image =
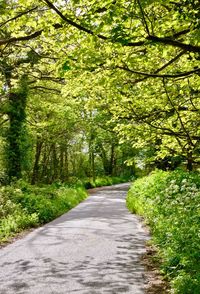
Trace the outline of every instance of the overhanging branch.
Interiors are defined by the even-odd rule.
[[[152,35],[148,34],[148,35],[144,40],[140,40],[135,42],[128,41],[130,42],[124,42],[123,46],[128,46],[132,47],[139,46],[148,45],[148,41],[152,41],[153,42],[172,46],[178,48],[180,48],[186,51],[193,52],[200,52],[200,46],[198,46],[190,44],[186,44],[174,39],[178,37],[182,34],[186,34],[191,30],[187,29],[186,29],[181,32],[177,33],[176,33],[171,37],[159,37]],[[63,20],[70,25],[78,29],[79,30],[91,35],[97,36],[98,38],[109,41],[114,43],[118,43],[119,41],[103,35],[101,34],[95,34],[91,29],[87,28],[80,24],[68,18],[64,15],[62,13],[57,7],[48,0],[43,0],[47,5],[50,9],[54,10],[61,18]],[[11,43],[19,41],[24,41],[32,39],[37,37],[41,34],[43,30],[39,30],[34,33],[27,36],[19,37],[12,37],[14,38],[0,40],[0,46],[2,45]],[[62,25],[58,24],[58,27],[55,23],[54,28],[62,27]]]
[[[19,18],[22,16],[27,14],[37,9],[39,7],[37,6],[35,7],[30,9],[22,12],[15,16],[16,17],[11,18],[6,21],[2,23],[0,23],[0,27],[1,27],[8,23],[9,22],[10,22]]]
[[[41,35],[43,31],[44,30],[41,30],[37,31],[32,34],[26,36],[18,37],[12,37],[8,39],[4,39],[0,40],[0,46],[6,44],[8,44],[20,41],[25,41],[33,39]]]
[[[190,52],[195,52],[199,53],[200,51],[200,46],[190,45],[192,44],[187,44],[180,42],[181,41],[170,39],[172,38],[159,37],[151,35],[149,36],[147,36],[146,39],[152,41],[156,43],[162,43],[160,44],[170,45],[174,47],[177,47]]]
[[[153,73],[148,73],[142,72],[135,70],[130,69],[127,67],[120,66],[116,66],[116,68],[127,71],[131,73],[140,75],[148,77],[157,78],[173,78],[186,77],[195,73],[197,74],[200,73],[200,68],[195,69],[187,72],[185,72],[174,74],[162,74],[164,75]]]
[[[144,39],[148,40],[163,44],[170,45],[174,47],[177,47],[187,51],[194,52],[200,52],[200,46],[190,45],[192,44],[186,44],[176,40],[166,37],[160,37],[154,36],[149,34],[149,30],[147,30],[148,34],[148,36]],[[62,14],[60,10],[59,10],[48,0],[44,0],[48,6],[56,12],[64,21],[80,30],[92,35],[95,35],[95,34],[92,30],[88,29],[77,23],[67,18]],[[146,41],[139,41],[137,42],[128,42],[123,45],[125,46],[140,46],[145,45]],[[100,34],[97,34],[96,36],[102,39],[112,41],[111,39],[107,37]],[[187,33],[188,31],[189,30],[184,30],[184,33]],[[178,34],[177,37],[179,36]]]
[[[50,8],[56,12],[61,18],[63,20],[69,24],[70,25],[75,27],[81,31],[83,31],[91,35],[95,35],[93,31],[89,29],[82,26],[83,25],[78,24],[72,20],[63,15],[60,10],[59,10],[48,0],[44,0],[48,6]],[[97,34],[98,37],[102,39],[107,40],[107,37],[103,36],[104,35]]]
[[[27,41],[33,39],[34,39],[40,36],[44,30],[42,29],[40,30],[39,30],[29,35],[24,36],[20,37],[12,37],[8,39],[0,39],[0,46],[7,44],[5,45],[7,45],[11,43],[15,43],[19,41]],[[56,29],[62,28],[64,26],[58,23],[57,23],[52,26]]]
[[[50,88],[42,86],[35,86],[28,88],[31,90],[38,90],[51,91],[57,93],[59,93],[60,95],[61,91],[59,90],[54,88]]]
[[[153,72],[153,74],[156,74],[163,70],[169,66],[177,60],[187,52],[183,50],[182,51],[166,63],[162,66]],[[132,84],[136,84],[145,80],[149,78],[147,75],[146,77],[140,78],[133,81]]]

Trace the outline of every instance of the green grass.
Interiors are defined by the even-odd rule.
[[[153,242],[159,249],[159,256],[162,261],[161,271],[170,279],[173,293],[180,294],[200,294],[200,202],[200,173],[189,173],[181,171],[167,172],[157,171],[148,176],[137,180],[133,184],[127,196],[127,206],[131,212],[140,214],[145,217],[151,229]]]
[[[4,242],[9,238],[26,229],[46,223],[65,213],[87,197],[87,193],[83,187],[76,187],[72,188],[62,185],[51,185],[39,187],[37,186],[32,186],[22,181],[20,181],[10,186],[0,187],[0,242]]]

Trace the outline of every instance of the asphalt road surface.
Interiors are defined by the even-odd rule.
[[[140,262],[141,255],[145,252],[145,242],[148,238],[148,235],[143,228],[137,217],[129,213],[125,206],[125,198],[129,184],[121,184],[110,187],[94,191],[89,198],[67,213],[48,224],[30,233],[22,239],[15,242],[5,247],[0,250],[0,293],[3,294],[51,294],[66,294],[70,293],[87,294],[96,294],[103,293],[116,294],[120,293],[143,294],[145,285],[144,269]]]

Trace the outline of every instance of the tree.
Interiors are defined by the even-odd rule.
[[[25,133],[24,124],[26,116],[25,112],[27,96],[28,95],[27,88],[27,79],[25,75],[20,81],[19,88],[14,90],[10,91],[9,96],[8,114],[10,126],[9,127],[7,139],[8,139],[8,149],[7,153],[8,159],[8,176],[11,181],[13,177],[18,179],[21,177],[22,169],[22,164],[24,152],[26,150],[26,146],[23,144],[25,140]]]
[[[31,38],[26,39],[19,37],[24,31],[32,31],[39,22],[41,27],[42,25],[41,11],[39,6],[34,6],[30,1],[4,1],[1,7],[0,40],[1,49],[0,52],[1,57],[0,64],[0,68],[2,79],[1,85],[2,87],[2,110],[3,124],[9,122],[8,131],[4,132],[8,145],[6,154],[9,180],[13,178],[17,179],[21,177],[23,168],[24,168],[23,164],[27,159],[25,155],[27,149],[24,143],[26,124],[26,108],[29,88],[34,89],[38,89],[37,80],[40,75],[43,79],[41,71],[46,70],[44,63],[45,58],[50,60],[49,66],[56,63],[55,62],[51,55],[53,51],[41,46],[40,43],[33,42],[34,38],[42,34],[33,33]],[[17,40],[23,42],[20,44],[16,44]],[[44,85],[43,89],[49,90]],[[46,39],[46,43],[48,43],[47,38]]]
[[[199,136],[198,125],[199,105],[197,100],[199,92],[199,54],[200,50],[199,39],[199,18],[198,1],[139,1],[105,1],[103,5],[96,1],[72,1],[68,2],[58,1],[55,5],[48,0],[34,2],[21,0],[15,1],[1,1],[0,44],[3,105],[8,100],[10,93],[18,92],[23,76],[27,77],[27,90],[29,87],[28,107],[30,107],[29,96],[34,106],[37,95],[46,97],[46,93],[74,101],[80,101],[79,107],[84,105],[91,111],[98,111],[98,115],[105,113],[109,116],[110,123],[106,120],[105,125],[114,126],[119,135],[120,140],[140,149],[148,144],[157,146],[155,154],[156,158],[179,155],[184,156],[187,160],[187,167],[190,171],[199,153]],[[44,161],[45,173],[50,173],[48,177],[54,180],[59,177],[58,170],[62,171],[66,155],[64,137],[59,135],[61,140],[58,145],[53,138],[43,141],[39,134],[33,135],[36,149],[34,168],[32,174],[32,182],[36,182],[41,163],[41,157]],[[98,139],[90,137],[90,160],[94,175],[95,157],[97,153],[102,159],[106,173],[111,173],[115,160],[115,144],[110,141],[111,151],[107,152],[107,142],[110,132],[107,127],[105,135],[97,128]],[[67,129],[71,130],[70,125],[71,118],[69,113],[69,128],[65,126],[51,129],[55,137]],[[11,118],[3,112],[2,121],[5,127]],[[53,120],[57,118],[63,123],[60,114],[53,112]],[[16,142],[20,142],[20,131],[16,136]],[[45,112],[48,106],[43,104]],[[102,112],[102,106],[107,108]],[[14,105],[19,108],[20,103]],[[80,110],[80,118],[83,110]],[[86,103],[82,105],[83,99]],[[26,112],[24,107],[24,118]],[[51,117],[46,118],[51,121]]]
[[[120,136],[128,136],[133,138],[133,145],[144,144],[148,141],[160,141],[160,148],[156,155],[161,158],[171,154],[182,154],[187,160],[187,168],[191,171],[194,160],[193,156],[198,156],[199,142],[198,122],[199,108],[198,104],[191,92],[198,92],[199,78],[199,69],[198,65],[199,47],[194,41],[198,42],[199,24],[196,12],[198,1],[178,3],[166,2],[147,1],[145,5],[136,0],[132,11],[128,10],[126,5],[132,5],[126,2],[105,4],[105,8],[99,9],[96,2],[89,6],[87,13],[82,12],[78,22],[70,24],[79,30],[89,35],[83,41],[87,44],[82,46],[82,51],[74,47],[74,53],[84,64],[85,68],[78,83],[74,83],[73,87],[79,88],[79,96],[84,91],[90,91],[90,96],[92,91],[87,79],[94,89],[92,99],[99,96],[100,91],[110,107],[113,116],[120,124]],[[59,5],[59,10],[48,1],[44,1],[69,25],[69,19],[61,12],[63,8]],[[98,36],[98,50],[91,46],[87,50],[88,44],[94,37],[89,36]],[[72,67],[77,71],[77,57],[76,64],[71,60]],[[93,18],[90,13],[94,12],[96,22],[92,23]],[[78,86],[79,81],[85,79],[84,85]],[[86,30],[87,21],[90,21],[90,28]],[[116,8],[111,14],[111,8]],[[191,12],[187,13],[188,6]],[[168,91],[169,86],[173,89]],[[172,86],[175,82],[176,86]]]

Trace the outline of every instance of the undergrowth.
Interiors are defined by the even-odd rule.
[[[108,186],[116,184],[128,182],[130,179],[130,177],[115,177],[106,176],[102,177],[98,177],[94,180],[90,179],[90,178],[82,180],[82,183],[86,189],[94,188],[97,187]]]
[[[50,221],[61,215],[77,205],[81,201],[86,198],[87,194],[83,187],[78,187],[74,188],[62,185],[55,184],[42,186],[43,187],[33,186],[23,181],[19,181],[11,186],[5,186],[0,188],[0,242],[6,241],[8,238],[25,229],[49,222]]]
[[[144,216],[150,226],[152,234],[152,241],[159,249],[159,257],[162,262],[161,267],[162,272],[166,275],[171,282],[172,289],[172,293],[181,294],[199,294],[200,292],[200,202],[200,173],[191,173],[180,171],[169,172],[157,171],[146,177],[136,180],[129,191],[127,198],[127,205],[130,211]]]

